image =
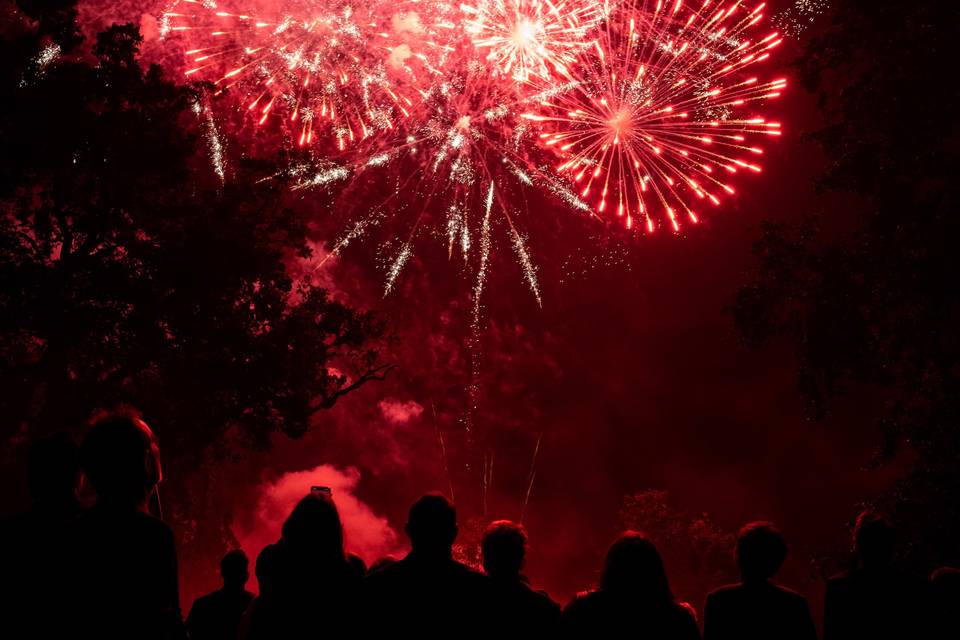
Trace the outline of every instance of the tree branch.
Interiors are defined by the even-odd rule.
[[[357,389],[371,380],[384,381],[390,372],[399,366],[396,364],[390,364],[377,367],[373,367],[365,372],[352,383],[336,391],[336,392],[325,398],[312,409],[315,412],[324,409],[328,409],[332,407],[339,398]]]

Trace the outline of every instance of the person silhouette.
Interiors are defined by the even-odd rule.
[[[704,610],[704,640],[765,640],[771,638],[782,640],[816,640],[816,632],[806,599],[796,593],[771,582],[787,557],[788,548],[781,532],[768,522],[756,522],[745,525],[739,532],[736,548],[736,557],[741,576],[740,583],[716,589],[708,595]]]
[[[64,619],[59,616],[51,616],[47,613],[70,596],[63,591],[64,582],[62,574],[70,558],[63,553],[70,540],[70,530],[82,512],[78,494],[80,478],[79,449],[67,433],[58,433],[34,442],[27,454],[27,476],[31,505],[26,511],[8,519],[2,528],[2,545],[5,555],[6,577],[4,581],[3,618],[14,629],[28,630],[35,637],[54,637],[62,634]]]
[[[177,638],[185,636],[179,605],[177,558],[173,534],[169,526],[148,512],[147,503],[162,478],[159,446],[152,431],[133,408],[122,408],[96,417],[81,445],[81,465],[96,494],[96,503],[77,520],[75,539],[76,572],[74,576],[80,637],[121,638]]]
[[[262,638],[269,637],[268,623],[275,618],[274,610],[274,603],[279,601],[277,584],[279,543],[273,543],[265,546],[258,555],[255,564],[255,575],[258,586],[258,593],[245,610],[241,618],[237,637],[246,640],[258,637]]]
[[[485,531],[481,545],[483,568],[491,580],[491,615],[496,631],[532,637],[553,635],[557,629],[561,608],[545,592],[532,589],[527,578],[521,574],[527,551],[527,535],[523,526],[508,520],[499,520],[490,524]]]
[[[378,572],[383,569],[397,562],[397,558],[391,555],[386,555],[379,558],[372,563],[367,572],[367,575]]]
[[[371,630],[397,636],[429,637],[459,635],[473,637],[482,636],[489,625],[489,579],[452,558],[452,549],[458,530],[455,507],[438,492],[421,496],[411,507],[405,529],[412,548],[405,557],[368,575],[364,582],[363,611],[368,613]]]
[[[619,637],[630,636],[655,639],[686,640],[700,640],[700,634],[695,615],[689,605],[677,602],[672,593],[661,557],[655,545],[643,534],[628,530],[613,542],[607,553],[599,588],[579,594],[563,609],[561,620],[561,636],[574,638]]]
[[[960,569],[952,567],[941,567],[933,572],[930,579],[930,593],[932,620],[931,639],[936,640],[945,640],[960,637],[960,623],[958,623],[958,611],[960,611]]]
[[[345,552],[342,523],[335,502],[328,493],[312,492],[299,501],[283,525],[280,540],[264,549],[258,558],[256,571],[261,595],[252,603],[249,620],[244,622],[246,638],[292,638],[319,635],[337,637],[356,625],[353,614],[362,574],[356,562],[351,560]]]
[[[220,571],[224,586],[218,590],[196,599],[187,618],[187,626],[191,640],[236,640],[242,616],[254,598],[254,594],[244,589],[249,577],[248,558],[242,550],[236,549],[225,554],[220,563]]]
[[[921,614],[925,584],[894,567],[895,533],[884,515],[865,510],[857,519],[854,532],[854,545],[859,567],[831,578],[827,583],[824,612],[824,640],[835,640],[893,638],[916,638],[927,637],[923,628],[927,618]]]

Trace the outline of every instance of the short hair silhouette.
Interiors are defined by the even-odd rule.
[[[933,571],[930,578],[931,582],[936,583],[949,584],[959,592],[960,590],[956,588],[960,586],[960,568],[952,567],[941,567]]]
[[[299,501],[282,526],[282,540],[290,546],[313,556],[333,560],[345,560],[343,529],[339,513],[331,496],[321,492],[311,492]]]
[[[155,436],[136,410],[128,407],[123,407],[116,410],[96,416],[81,446],[81,465],[101,501],[143,503],[162,478],[159,449]]]
[[[239,549],[235,549],[226,553],[221,560],[220,565],[220,572],[225,585],[244,586],[249,578],[249,562],[247,557],[243,550]]]
[[[414,550],[425,551],[449,551],[458,534],[456,511],[454,506],[444,495],[437,493],[428,493],[417,500],[410,508],[408,519],[405,529]]]
[[[745,581],[770,579],[778,572],[787,556],[788,548],[782,533],[770,522],[754,522],[746,525],[739,531],[736,549],[737,563],[740,569],[741,576]]]
[[[486,573],[492,577],[502,577],[513,578],[517,576],[523,567],[527,545],[527,535],[523,525],[507,520],[499,520],[490,524],[486,529],[481,542],[483,566]]]
[[[35,502],[45,502],[75,499],[79,482],[80,470],[79,449],[67,433],[60,432],[39,440],[30,447],[27,457],[27,467],[28,485],[31,496]]]
[[[952,567],[940,567],[931,573],[930,582],[931,590],[934,597],[950,603],[951,609],[958,603],[960,603],[960,568]]]
[[[609,547],[601,577],[600,585],[603,590],[614,592],[627,592],[638,595],[642,599],[652,603],[665,603],[673,600],[661,555],[652,541],[644,534],[634,531],[627,531],[619,536]]]
[[[895,538],[894,530],[885,515],[877,512],[867,510],[862,512],[857,518],[854,533],[854,539],[856,550],[864,567],[881,566],[890,563],[894,554]]]
[[[257,580],[258,589],[261,596],[275,592],[278,586],[279,562],[279,549],[277,544],[269,544],[263,548],[257,557],[255,565],[255,576]]]

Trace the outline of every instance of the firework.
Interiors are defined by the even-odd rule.
[[[326,136],[334,138],[339,151],[357,141],[394,128],[395,121],[408,115],[412,103],[397,83],[389,63],[391,51],[377,44],[384,39],[377,16],[370,13],[371,6],[315,0],[290,0],[256,15],[241,7],[211,0],[179,0],[161,16],[161,33],[166,37],[179,34],[185,41],[187,63],[186,78],[213,82],[219,94],[230,91],[239,94],[250,118],[260,127],[272,119],[286,123],[298,145],[309,145]]]
[[[533,260],[517,218],[526,200],[526,189],[555,194],[559,201],[583,212],[587,206],[566,190],[562,181],[544,172],[547,157],[538,147],[535,133],[519,115],[522,107],[530,102],[510,82],[505,85],[489,82],[491,68],[483,61],[470,61],[418,92],[419,108],[390,135],[371,143],[365,154],[357,156],[348,169],[337,166],[351,182],[333,208],[340,211],[351,209],[347,202],[372,210],[391,212],[389,223],[378,225],[393,235],[391,257],[386,263],[387,283],[385,290],[389,292],[412,254],[412,247],[420,235],[444,237],[449,258],[459,253],[467,265],[475,262],[477,285],[473,288],[476,299],[481,296],[493,242],[491,236],[501,228],[507,235],[525,281],[539,304],[540,292]],[[480,250],[475,261],[470,258],[477,246]],[[545,162],[535,162],[540,155]]]
[[[800,37],[806,29],[810,27],[815,22],[817,18],[828,10],[830,6],[829,0],[793,0],[792,4],[773,17],[773,21],[782,31],[795,38]]]
[[[576,61],[576,54],[586,46],[587,35],[598,25],[603,15],[601,3],[572,0],[483,0],[475,5],[462,4],[461,9],[465,15],[464,28],[478,51],[487,52],[487,57],[501,73],[518,81],[528,81],[532,75],[547,80],[568,75],[567,66]]]
[[[700,202],[719,204],[722,195],[735,193],[730,179],[740,171],[761,172],[757,159],[764,151],[753,140],[762,135],[780,135],[780,126],[757,113],[764,102],[781,94],[786,80],[761,81],[752,68],[767,59],[781,40],[777,33],[756,34],[763,17],[763,4],[749,9],[744,2],[700,0],[694,9],[681,0],[630,0],[613,11],[588,48],[571,66],[571,88],[543,101],[523,117],[542,126],[541,142],[558,153],[557,170],[577,183],[577,192],[601,214],[615,213],[629,229],[640,220],[649,232],[655,230],[658,216],[678,231],[681,217],[697,223]]]
[[[420,236],[442,237],[451,260],[458,253],[473,270],[475,299],[483,293],[494,234],[505,233],[526,283],[539,303],[540,288],[522,217],[527,192],[539,191],[575,212],[622,220],[624,227],[652,230],[664,224],[678,231],[683,220],[698,221],[700,208],[733,193],[736,174],[761,172],[759,136],[780,135],[780,125],[761,114],[766,102],[780,94],[787,82],[759,78],[763,64],[781,39],[762,27],[763,7],[736,0],[474,0],[459,5],[441,0],[291,0],[253,11],[247,0],[175,0],[160,20],[163,34],[181,36],[187,56],[186,77],[213,82],[217,92],[238,95],[241,108],[258,126],[280,120],[292,144],[310,148],[280,172],[294,190],[322,189],[349,219],[330,256],[376,229],[390,238],[384,248],[387,294],[412,258]],[[211,156],[219,174],[224,170],[223,149],[214,119],[207,113]],[[336,144],[313,146],[321,139],[332,139]]]

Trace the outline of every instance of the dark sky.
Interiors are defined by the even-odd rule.
[[[755,353],[741,346],[726,310],[754,264],[750,248],[760,222],[766,219],[788,223],[813,210],[825,210],[842,220],[852,205],[816,195],[813,184],[825,160],[806,136],[819,125],[816,107],[787,66],[804,42],[788,42],[776,53],[791,86],[769,111],[784,123],[785,135],[767,144],[763,175],[739,177],[739,194],[679,236],[664,231],[623,242],[542,201],[530,204],[529,243],[543,290],[543,308],[537,308],[500,229],[485,300],[479,404],[475,419],[476,436],[495,457],[488,516],[518,518],[535,441],[543,435],[526,522],[532,539],[531,577],[562,599],[592,582],[604,547],[617,532],[619,510],[625,494],[652,488],[667,490],[678,509],[709,513],[724,529],[734,530],[749,519],[769,518],[781,525],[796,550],[787,574],[801,590],[810,590],[808,553],[842,544],[846,522],[861,501],[890,483],[896,471],[864,472],[874,440],[870,418],[855,399],[820,423],[804,419],[791,353],[781,344]],[[421,491],[447,488],[436,435],[438,426],[451,442],[453,474],[463,475],[463,451],[456,445],[467,403],[470,276],[439,242],[421,241],[392,295],[382,298],[383,275],[375,241],[352,248],[321,275],[341,297],[383,313],[398,338],[387,357],[401,365],[386,383],[368,385],[319,418],[316,429],[300,442],[279,441],[270,456],[258,459],[243,495],[261,479],[325,464],[357,467],[362,474],[357,495],[400,530],[408,503]],[[96,19],[138,19],[137,3],[122,3]],[[386,419],[390,407],[406,407],[411,417],[404,422]],[[476,475],[458,478],[462,496],[477,489]],[[323,211],[323,203],[303,201],[304,210]],[[321,242],[330,229],[319,221],[317,240]],[[475,504],[465,500],[464,513],[475,513]]]

